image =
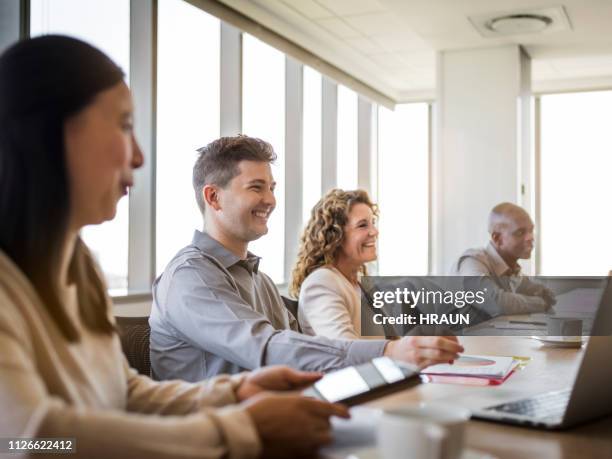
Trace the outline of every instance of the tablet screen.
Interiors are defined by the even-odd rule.
[[[355,367],[349,367],[328,374],[322,379],[315,384],[317,391],[323,396],[325,400],[332,402],[337,402],[362,393],[366,392],[370,389],[367,383],[359,373]]]
[[[387,357],[378,357],[369,362],[353,367],[349,367],[326,374],[323,378],[314,384],[314,392],[308,389],[304,394],[318,397],[331,402],[345,401],[353,397],[408,379],[416,374],[416,369],[408,366],[404,367]]]

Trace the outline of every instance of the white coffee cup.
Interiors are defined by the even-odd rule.
[[[431,404],[433,405],[411,405],[384,411],[378,428],[377,437],[378,448],[383,459],[403,459],[407,458],[416,459],[457,459],[462,455],[465,425],[470,416],[469,410],[463,408]]]
[[[553,337],[560,340],[580,340],[582,333],[582,320],[574,318],[562,317],[549,317],[547,320],[547,333],[550,338]]]

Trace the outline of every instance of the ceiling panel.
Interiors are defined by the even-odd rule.
[[[406,32],[401,34],[399,33],[386,34],[382,35],[370,36],[371,40],[390,52],[396,52],[416,50],[432,50],[426,42],[416,35]]]
[[[436,54],[433,50],[422,51],[416,50],[414,51],[406,51],[397,53],[403,60],[409,63],[413,66],[424,67],[428,67],[434,70],[436,62]]]
[[[539,79],[559,79],[559,74],[556,69],[553,68],[548,62],[544,61],[532,61],[532,77]]]
[[[345,16],[344,18],[346,22],[365,35],[380,35],[389,33],[390,30],[401,30],[401,24],[395,20],[392,14],[388,13],[377,13],[375,14],[370,14],[351,16]]]
[[[375,0],[315,0],[320,4],[339,16],[345,16],[379,12],[385,11],[384,6],[379,2]]]
[[[332,18],[334,17],[334,13],[317,3],[313,0],[281,0],[286,4],[300,13],[309,19],[315,19]]]
[[[488,38],[481,37],[467,17],[487,13],[516,11],[521,8],[530,9],[554,6],[547,0],[288,0],[220,0],[269,27],[355,77],[390,96],[413,92],[428,83],[430,90],[435,88],[435,51],[489,47],[517,44],[521,45],[532,59],[532,81],[539,87],[547,80],[556,81],[575,79],[605,81],[604,77],[612,79],[612,34],[610,30],[612,22],[612,0],[565,0],[562,4],[569,18],[571,31]],[[379,72],[378,67],[395,71]],[[407,69],[412,66],[412,75]]]
[[[408,68],[410,67],[410,64],[403,59],[398,55],[394,53],[385,53],[381,54],[368,55],[368,58],[377,64],[381,66],[385,67],[389,69]]]
[[[586,68],[590,67],[599,68],[608,68],[612,67],[612,56],[579,56],[579,57],[552,59],[548,60],[549,63],[559,69],[565,69]]]
[[[317,20],[316,23],[323,27],[332,33],[339,38],[354,38],[362,36],[360,32],[349,26],[346,22],[341,19],[334,18],[332,19],[327,19]]]
[[[356,38],[345,39],[346,43],[347,43],[358,51],[367,55],[372,54],[380,54],[385,52],[385,49],[371,39],[366,37],[360,37]]]

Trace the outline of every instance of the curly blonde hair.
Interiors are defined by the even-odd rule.
[[[365,204],[373,210],[374,215],[378,215],[378,208],[370,199],[368,193],[364,190],[345,191],[340,189],[332,189],[323,197],[319,201],[312,210],[310,218],[301,237],[301,241],[296,264],[293,270],[289,291],[290,295],[297,299],[302,284],[305,278],[316,269],[325,265],[332,265],[335,261],[338,250],[344,239],[344,227],[348,221],[348,215],[352,207],[359,202]],[[365,265],[361,273],[366,274]]]

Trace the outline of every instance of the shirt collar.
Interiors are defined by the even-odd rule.
[[[237,264],[245,268],[251,273],[257,274],[259,263],[261,258],[248,251],[247,254],[247,258],[243,260],[241,258],[230,251],[219,242],[210,236],[208,233],[195,230],[192,242],[192,244],[202,251],[218,260],[225,269]]]
[[[499,277],[505,275],[519,275],[521,270],[520,266],[518,266],[514,269],[509,266],[503,259],[491,241],[490,240],[485,249],[485,250],[492,262],[495,275]]]

